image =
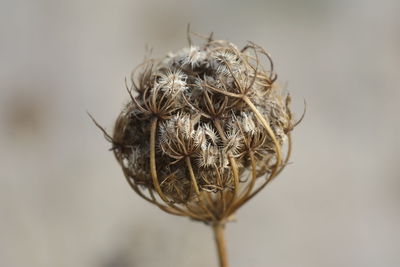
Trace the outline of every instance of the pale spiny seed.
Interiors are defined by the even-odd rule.
[[[263,48],[251,43],[240,50],[230,42],[210,38],[201,46],[192,46],[170,54],[159,60],[149,60],[143,63],[133,76],[132,87],[128,88],[131,98],[117,119],[112,139],[114,152],[123,169],[125,175],[132,188],[142,197],[168,212],[206,222],[221,221],[226,219],[251,198],[280,172],[286,164],[289,154],[282,151],[290,146],[290,133],[294,125],[288,105],[290,96],[285,96],[275,82],[276,76],[270,56]]]

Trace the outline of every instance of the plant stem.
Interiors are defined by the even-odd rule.
[[[213,224],[213,226],[214,236],[217,248],[219,260],[219,266],[222,267],[228,267],[228,260],[226,250],[226,245],[224,236],[224,232],[225,224],[222,222],[217,222]]]

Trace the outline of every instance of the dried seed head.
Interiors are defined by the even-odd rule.
[[[162,91],[163,91],[172,95],[173,96],[175,96],[180,93],[187,89],[187,85],[186,82],[187,76],[185,73],[178,69],[179,70],[173,70],[175,71],[168,70],[164,73],[160,73],[160,75],[156,80],[155,88],[156,87],[160,87]]]
[[[144,198],[166,211],[178,215],[183,215],[206,222],[225,220],[252,197],[281,171],[287,162],[290,153],[283,153],[283,147],[290,147],[289,135],[294,126],[286,97],[275,83],[276,77],[269,54],[259,46],[251,43],[241,50],[227,41],[217,41],[210,38],[201,47],[191,46],[174,53],[170,53],[163,59],[145,62],[134,76],[130,90],[131,100],[125,107],[117,119],[112,140],[115,154],[132,188]]]

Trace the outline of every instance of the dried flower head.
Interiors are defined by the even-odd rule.
[[[123,109],[116,122],[113,136],[107,136],[113,144],[113,150],[131,187],[142,197],[167,212],[188,217],[208,223],[224,222],[241,206],[248,201],[280,173],[288,161],[291,145],[290,133],[294,126],[289,106],[290,99],[288,95],[284,95],[276,82],[277,78],[270,55],[258,45],[251,43],[240,49],[228,41],[213,40],[210,36],[202,46],[191,46],[174,53],[170,53],[162,59],[147,60],[136,69],[132,76],[132,86],[127,86],[130,100]]]

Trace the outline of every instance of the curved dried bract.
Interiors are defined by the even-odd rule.
[[[289,108],[289,95],[284,95],[276,82],[276,75],[270,54],[259,46],[251,42],[242,49],[238,49],[233,43],[221,40],[214,40],[210,37],[202,46],[190,46],[157,60],[148,60],[137,68],[132,76],[132,85],[127,88],[131,98],[120,114],[116,122],[113,137],[108,137],[113,143],[113,150],[132,188],[145,199],[169,213],[185,216],[208,223],[227,220],[234,212],[262,189],[285,167],[290,153],[284,152],[284,148],[291,149],[290,134],[294,126]]]

